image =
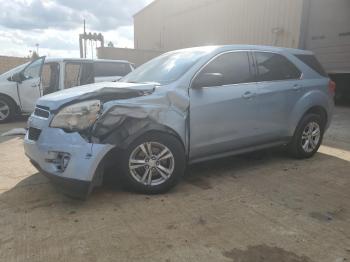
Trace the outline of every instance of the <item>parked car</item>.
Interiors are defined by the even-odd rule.
[[[9,121],[18,113],[33,113],[37,99],[43,95],[49,94],[57,91],[77,86],[96,82],[109,81],[116,81],[133,70],[132,64],[126,61],[106,60],[75,59],[55,58],[49,58],[41,57],[35,60],[19,66],[1,75],[0,76],[0,123]]]
[[[124,184],[136,191],[151,194],[165,192],[175,185],[183,175],[187,164],[283,145],[287,145],[292,155],[298,158],[310,158],[317,152],[325,132],[331,122],[335,87],[320,67],[308,63],[306,57],[313,57],[313,53],[303,50],[244,45],[240,46],[221,46],[190,48],[166,53],[148,62],[115,83],[97,83],[55,93],[40,98],[28,123],[29,128],[24,141],[25,152],[35,166],[54,181],[63,186],[73,196],[86,196],[94,187],[102,184],[104,168],[116,163],[115,175],[121,177]]]

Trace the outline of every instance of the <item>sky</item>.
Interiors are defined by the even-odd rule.
[[[39,54],[42,55],[58,57],[79,57],[79,34],[83,32],[83,20],[86,20],[87,32],[92,32],[103,33],[105,40],[105,46],[110,40],[117,47],[124,47],[133,48],[133,15],[151,2],[153,0],[99,0],[95,1],[87,0],[0,0],[0,55],[17,56],[28,56],[31,50],[36,50],[36,44],[39,44]]]

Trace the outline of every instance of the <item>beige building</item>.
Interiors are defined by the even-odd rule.
[[[101,59],[127,60],[128,61],[132,63],[137,67],[142,64],[150,60],[155,57],[159,56],[162,52],[158,50],[152,50],[134,49],[124,48],[104,47],[101,47],[97,48],[97,57]]]
[[[166,51],[194,46],[225,44],[248,44],[273,45],[313,50],[330,73],[350,73],[350,0],[344,0],[175,0],[156,0],[134,16],[134,44],[136,49],[160,50]]]
[[[270,45],[306,49],[314,51],[326,70],[337,83],[338,95],[342,89],[346,91],[350,98],[350,0],[155,0],[149,5],[134,15],[134,49],[113,49],[104,48],[99,51],[99,58],[113,58],[126,59],[139,65],[160,53],[176,49],[205,45],[244,44]]]

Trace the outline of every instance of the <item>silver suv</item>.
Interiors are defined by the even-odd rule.
[[[78,87],[47,95],[38,100],[35,111],[29,119],[29,128],[24,142],[25,152],[35,166],[73,196],[86,196],[94,186],[101,185],[105,168],[115,166],[115,175],[122,178],[123,183],[133,190],[150,194],[165,192],[175,185],[184,173],[187,164],[233,155],[285,144],[292,155],[298,158],[308,158],[316,153],[321,143],[323,136],[331,121],[335,87],[311,52],[293,49],[245,45],[241,46],[222,46],[200,47],[174,51],[162,55],[141,66],[116,83],[109,82],[99,83]]]

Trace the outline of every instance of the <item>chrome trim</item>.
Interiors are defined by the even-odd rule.
[[[271,83],[285,81],[290,81],[303,80],[304,74],[297,66],[287,57],[280,52],[274,51],[263,50],[249,49],[240,49],[238,50],[232,50],[223,52],[216,55],[209,60],[202,66],[197,71],[192,78],[189,85],[189,88],[192,88],[193,81],[204,68],[211,62],[218,57],[225,54],[237,52],[246,52],[250,53],[259,52],[269,53],[276,54],[283,56],[285,58],[291,63],[299,70],[301,74],[299,78],[289,79],[283,80],[263,81],[244,82],[244,83],[226,85],[222,85],[222,87],[239,85],[257,83],[257,84],[264,83]],[[211,88],[209,87],[202,87],[205,88]],[[255,61],[255,57],[253,57],[254,59],[254,63]],[[254,64],[256,67],[255,63]]]

